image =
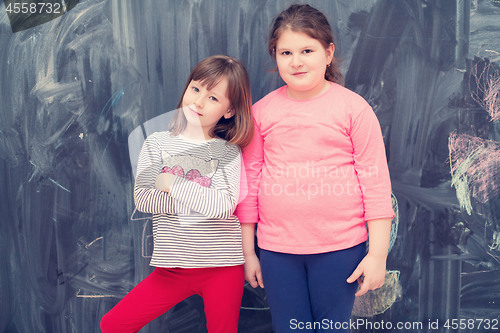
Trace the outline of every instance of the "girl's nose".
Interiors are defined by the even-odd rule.
[[[203,108],[204,104],[204,100],[203,96],[197,96],[197,97],[194,102],[194,104],[195,104],[197,108]]]
[[[295,53],[292,57],[292,61],[291,65],[294,67],[299,67],[303,65],[301,64],[303,64],[301,60],[300,55],[295,55]]]

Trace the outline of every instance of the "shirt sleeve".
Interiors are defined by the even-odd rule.
[[[355,115],[351,122],[351,130],[350,134],[353,147],[354,166],[360,183],[363,198],[365,218],[367,221],[382,218],[394,218],[394,213],[392,208],[391,191],[391,184],[383,138],[379,122],[375,114],[370,106],[368,104],[359,114]]]
[[[245,183],[246,195],[237,206],[235,213],[241,223],[259,223],[258,195],[264,158],[263,145],[263,140],[258,122],[256,121],[254,125],[254,134],[251,143],[243,149],[243,167],[245,179],[241,180]]]
[[[170,186],[170,192],[166,193],[155,188],[155,179],[162,169],[161,151],[157,141],[153,135],[146,139],[139,157],[136,180],[134,188],[134,200],[137,209],[142,212],[156,214],[178,214],[182,212],[186,213],[186,208],[209,218],[227,219],[232,215],[238,201],[240,177],[241,157],[240,149],[236,146],[229,146],[226,155],[221,159],[216,171],[212,177],[214,187],[209,188],[177,176],[173,176],[174,181]]]
[[[156,177],[161,171],[162,166],[161,153],[158,143],[154,134],[146,138],[140,153],[137,168],[136,178],[134,188],[134,200],[137,210],[145,213],[160,214],[174,214],[176,211],[176,202],[169,194],[155,188],[155,181]]]

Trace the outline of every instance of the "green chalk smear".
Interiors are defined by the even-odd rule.
[[[457,198],[462,209],[465,209],[468,215],[472,215],[472,206],[470,197],[471,197],[470,193],[471,185],[467,176],[467,172],[478,159],[485,149],[484,147],[480,147],[468,155],[466,159],[455,168],[455,171],[452,171],[452,179],[451,185],[455,187],[456,191]],[[453,165],[451,157],[451,150],[450,153],[450,164],[451,170],[454,170]]]
[[[500,233],[499,231],[495,231],[493,234],[492,239],[492,243],[493,244],[489,245],[490,250],[500,250]]]
[[[460,205],[460,209],[465,209],[468,215],[472,215],[472,206],[470,198],[470,186],[468,182],[467,176],[464,175],[463,177],[452,177],[452,186],[454,186],[456,190],[456,195]]]

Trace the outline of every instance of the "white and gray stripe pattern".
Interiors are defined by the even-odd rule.
[[[180,267],[184,268],[215,267],[239,265],[244,263],[241,244],[241,231],[239,221],[233,213],[238,201],[240,179],[241,153],[238,146],[229,144],[224,140],[216,139],[205,141],[197,141],[178,136],[171,136],[169,132],[157,132],[149,136],[144,143],[139,158],[134,193],[136,208],[140,211],[153,214],[153,227],[154,247],[151,265],[158,267]],[[176,176],[169,193],[162,192],[154,188],[156,177],[164,167],[174,169]]]

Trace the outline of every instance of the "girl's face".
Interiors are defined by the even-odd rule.
[[[314,97],[319,95],[328,89],[328,85],[324,76],[327,65],[332,62],[334,51],[334,45],[330,44],[326,50],[319,41],[302,32],[296,32],[289,29],[282,32],[276,43],[276,59],[278,68],[281,78],[288,84],[287,91],[288,96],[295,99],[305,99]]]
[[[193,138],[200,138],[202,133],[206,139],[210,138],[209,134],[211,130],[218,122],[222,117],[229,118],[234,115],[234,111],[229,108],[231,104],[226,95],[228,83],[227,78],[224,78],[209,91],[206,85],[202,85],[199,81],[192,80],[185,92],[182,101],[182,110],[187,121],[186,129],[183,132],[183,134]]]

